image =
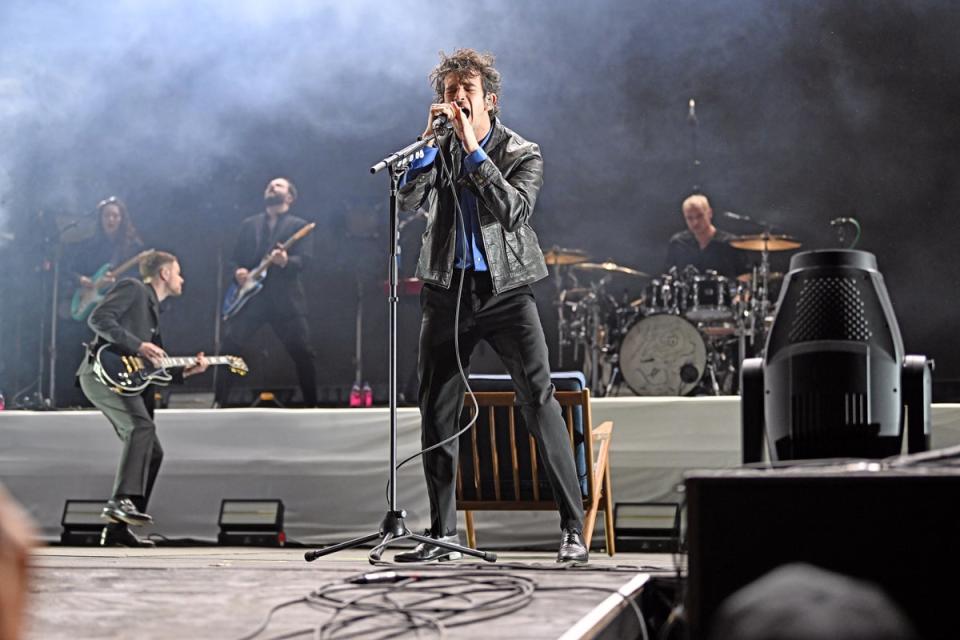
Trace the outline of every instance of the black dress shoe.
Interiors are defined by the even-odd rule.
[[[563,533],[560,546],[557,557],[557,562],[560,563],[572,562],[577,563],[584,563],[588,562],[589,553],[585,546],[581,533],[575,530],[564,530]]]
[[[134,526],[140,526],[154,522],[152,517],[145,513],[140,512],[130,498],[126,498],[113,499],[109,500],[101,513],[101,518],[113,523],[122,523]]]
[[[104,527],[101,534],[100,542],[100,546],[130,547],[137,548],[151,548],[156,546],[156,543],[150,540],[137,537],[125,524],[111,524]]]
[[[394,556],[394,562],[403,563],[439,561],[448,561],[462,558],[461,552],[452,550],[432,544],[425,543],[421,543],[412,551],[399,553]],[[459,538],[457,533],[437,538],[428,533],[433,538],[448,543],[459,544]]]

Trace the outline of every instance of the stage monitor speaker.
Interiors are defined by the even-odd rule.
[[[101,517],[101,513],[106,504],[106,500],[78,500],[72,499],[65,502],[61,520],[62,531],[60,541],[62,545],[73,546],[99,546],[101,534],[106,522]]]
[[[615,549],[626,552],[663,553],[673,553],[680,551],[680,507],[679,503],[663,502],[651,503],[617,502],[614,508]]]
[[[240,546],[256,546],[283,547],[286,542],[284,527],[284,504],[281,500],[269,499],[222,499],[218,522],[219,528],[218,541],[219,545]]]
[[[724,598],[778,566],[799,561],[879,584],[901,608],[924,638],[956,637],[955,590],[944,587],[960,575],[960,513],[955,507],[960,490],[960,472],[943,469],[924,470],[868,471],[879,464],[863,462],[850,465],[860,471],[844,471],[839,465],[828,469],[733,470],[692,472],[685,479],[687,502],[687,540],[689,568],[686,603],[693,640],[708,637],[710,620]]]

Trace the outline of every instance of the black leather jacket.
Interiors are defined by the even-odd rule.
[[[499,293],[537,281],[547,276],[548,272],[537,237],[529,223],[542,182],[543,163],[538,145],[525,140],[495,119],[492,132],[484,148],[488,158],[472,173],[457,179],[464,157],[462,145],[452,133],[442,136],[437,142],[459,187],[470,189],[477,198],[479,221],[494,293]],[[426,282],[449,288],[453,279],[456,223],[455,197],[438,156],[429,169],[419,174],[399,190],[399,209],[412,211],[425,208],[427,221],[417,268],[417,276]]]

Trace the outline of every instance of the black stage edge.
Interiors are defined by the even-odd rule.
[[[955,637],[956,589],[946,587],[960,572],[960,515],[955,504],[960,491],[960,473],[945,469],[890,471],[842,471],[835,465],[828,470],[801,468],[770,470],[732,470],[693,472],[687,475],[689,579],[686,603],[693,640],[707,637],[712,616],[726,596],[781,564],[800,561],[878,584],[898,604],[925,639]]]

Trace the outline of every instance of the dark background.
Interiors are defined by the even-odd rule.
[[[91,211],[99,200],[115,193],[126,200],[147,245],[179,254],[187,288],[164,321],[167,344],[178,354],[211,348],[215,331],[218,252],[230,248],[238,221],[259,210],[264,183],[276,175],[289,175],[301,190],[295,213],[319,223],[314,236],[318,256],[309,277],[323,397],[334,401],[352,381],[357,283],[364,287],[364,377],[374,383],[380,400],[386,379],[386,175],[369,176],[370,164],[416,138],[433,95],[426,78],[440,51],[465,46],[495,52],[504,79],[501,99],[503,123],[542,145],[546,183],[533,221],[545,248],[558,244],[652,273],[660,272],[668,236],[683,227],[678,205],[696,183],[711,197],[716,211],[729,210],[767,220],[812,248],[839,246],[830,219],[854,215],[864,226],[859,248],[875,252],[891,293],[908,353],[924,353],[937,359],[938,398],[944,399],[960,369],[952,312],[960,269],[953,255],[960,232],[953,219],[957,188],[960,11],[950,2],[795,0],[481,2],[455,7],[448,3],[194,2],[46,2],[7,0],[0,9],[0,268],[0,388],[9,396],[35,380],[43,352],[38,340],[48,313],[52,229]],[[401,377],[409,377],[419,317],[415,297],[401,300]],[[291,364],[270,337],[266,339],[269,362],[257,373],[292,383]],[[412,274],[421,226],[412,223],[404,232],[403,275]],[[549,340],[555,340],[551,282],[536,286]],[[688,99],[697,99],[700,170],[695,174]],[[717,226],[739,234],[754,231],[751,226],[717,217]],[[208,376],[190,381],[197,389],[211,383]],[[782,271],[789,255],[779,254],[774,267]],[[70,233],[90,227],[92,215]]]

